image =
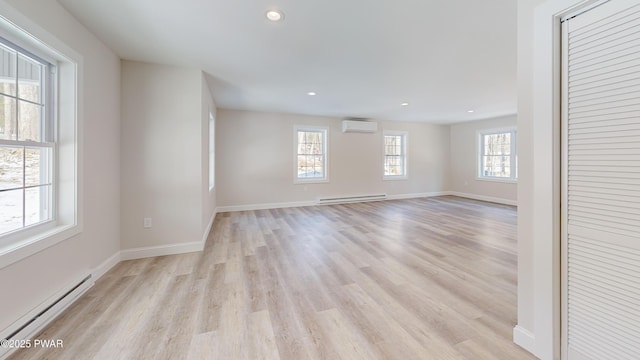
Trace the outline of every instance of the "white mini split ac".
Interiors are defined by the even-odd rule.
[[[373,121],[357,120],[342,120],[342,131],[345,133],[353,132],[358,133],[373,133],[377,132],[378,128],[378,123]]]

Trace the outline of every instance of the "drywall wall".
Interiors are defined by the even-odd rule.
[[[79,277],[93,271],[100,271],[113,262],[107,261],[119,252],[119,152],[120,63],[115,54],[104,45],[80,24],[55,1],[12,0],[0,2],[1,14],[36,37],[55,48],[59,44],[63,44],[78,53],[82,58],[82,66],[78,78],[81,91],[78,95],[79,121],[80,125],[79,176],[83,185],[79,194],[79,200],[82,204],[83,229],[80,234],[4,268],[0,269],[0,282],[4,289],[0,298],[0,330],[4,329],[34,309],[45,303],[47,299],[76,281]]]
[[[518,192],[518,323],[514,331],[514,341],[531,352],[537,353],[536,334],[540,339],[543,335],[551,333],[552,329],[539,329],[535,328],[536,317],[545,315],[536,313],[536,297],[541,295],[534,284],[534,239],[533,235],[534,225],[534,216],[544,216],[545,214],[534,214],[535,193],[534,174],[534,164],[535,160],[533,128],[534,122],[533,92],[534,74],[533,69],[534,49],[534,15],[536,7],[546,1],[542,0],[518,0],[518,141],[519,169]],[[547,213],[551,214],[553,209],[548,209]],[[548,134],[549,140],[552,134]]]
[[[514,128],[518,125],[516,115],[497,118],[453,124],[450,131],[451,135],[451,176],[450,189],[458,195],[515,205],[517,200],[517,183],[482,179],[478,179],[478,132],[484,130]]]
[[[121,66],[122,125],[121,130],[121,246],[123,250],[170,247],[198,242],[202,240],[202,183],[203,179],[201,135],[204,121],[202,99],[202,73],[198,70],[123,60]],[[143,228],[143,218],[152,218],[152,228]]]
[[[218,109],[217,124],[218,135],[217,158],[218,206],[222,209],[249,207],[253,205],[280,204],[312,202],[321,197],[386,193],[391,196],[436,193],[447,190],[449,167],[449,127],[431,124],[390,121],[379,121],[379,132],[374,134],[341,133],[341,119],[328,117]],[[294,125],[324,126],[329,128],[329,182],[317,184],[294,184]],[[382,130],[408,131],[408,180],[383,180]]]

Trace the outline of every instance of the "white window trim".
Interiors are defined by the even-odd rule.
[[[56,136],[55,161],[57,165],[53,172],[56,190],[54,194],[55,216],[53,221],[7,234],[0,246],[0,269],[4,268],[45,249],[69,239],[82,232],[83,226],[82,171],[81,173],[82,154],[77,150],[82,147],[82,105],[83,101],[82,82],[83,58],[75,51],[7,4],[0,2],[0,36],[21,47],[36,53],[41,57],[57,66],[58,78],[55,104],[56,118]]]
[[[503,128],[499,128],[478,130],[476,134],[476,180],[481,181],[504,183],[517,183],[517,176],[516,178],[517,170],[516,164],[517,150],[517,127],[507,127]],[[484,135],[489,135],[503,133],[505,133],[510,132],[514,134],[513,140],[511,144],[511,167],[514,171],[513,175],[509,178],[503,177],[482,176],[482,170],[483,142],[482,140]]]
[[[294,184],[312,184],[329,183],[329,146],[328,148],[330,132],[328,127],[301,125],[295,125],[293,131],[293,174]],[[313,131],[323,131],[324,133],[323,141],[324,155],[324,178],[299,178],[297,175],[297,151],[298,139],[297,134],[299,130],[306,131],[304,130]]]
[[[383,180],[387,181],[388,180],[392,181],[397,180],[408,180],[408,158],[409,160],[408,151],[408,132],[406,131],[384,130],[382,137],[382,166]],[[386,155],[384,145],[385,144],[384,140],[385,136],[403,136],[403,143],[404,163],[403,161],[404,168],[403,175],[384,175],[384,161]]]

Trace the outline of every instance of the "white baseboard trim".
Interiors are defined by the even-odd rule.
[[[121,261],[138,259],[150,257],[172,255],[193,252],[198,252],[203,250],[206,241],[213,225],[218,209],[216,209],[211,217],[204,233],[201,241],[181,244],[173,244],[151,247],[145,247],[122,250],[110,257],[92,271],[92,276],[94,280],[98,279]]]
[[[204,244],[205,244],[208,238],[208,236],[212,228],[215,218],[217,214],[217,207],[216,210],[214,210],[213,214],[210,219],[205,231],[204,231],[201,242],[202,242],[204,249]]]
[[[517,206],[517,201],[508,199],[479,195],[452,191],[446,193],[449,195],[456,196],[466,198],[483,201],[490,202],[507,205],[513,206]]]
[[[313,206],[319,206],[316,201],[302,201],[300,202],[270,203],[242,205],[226,206],[221,206],[216,209],[217,213],[226,212],[246,211],[257,210],[275,209],[296,207]],[[442,196],[451,194],[447,190],[442,192],[419,193],[405,194],[388,195],[386,200],[396,200],[418,198]],[[379,199],[374,201],[380,201]]]
[[[194,252],[198,252],[204,250],[204,242],[200,241],[181,244],[173,244],[150,247],[145,247],[122,250],[120,254],[121,261],[127,260],[131,260],[151,257],[171,255]]]
[[[93,269],[92,273],[92,277],[95,282],[121,261],[121,253],[122,252],[118,251],[95,268]]]
[[[417,193],[408,194],[404,194],[388,195],[387,200],[399,200],[410,199],[419,198],[434,197],[448,195],[451,193],[447,191],[443,191],[441,192]]]
[[[514,343],[518,345],[524,349],[535,355],[535,346],[536,344],[535,339],[535,335],[528,330],[518,325],[516,325],[513,330],[513,339]]]
[[[231,212],[242,211],[261,210],[274,209],[296,207],[313,206],[317,205],[315,201],[303,201],[299,202],[274,203],[254,204],[242,205],[226,206],[218,207],[217,210],[219,212]]]
[[[205,230],[200,241],[181,244],[172,244],[149,247],[144,247],[122,250],[119,252],[119,261],[132,260],[159,256],[174,255],[186,253],[203,251],[205,244],[219,210],[217,207],[213,213]]]

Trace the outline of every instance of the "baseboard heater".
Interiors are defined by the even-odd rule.
[[[367,195],[344,197],[323,198],[317,199],[317,204],[321,205],[326,204],[331,204],[350,203],[359,202],[376,201],[383,200],[387,199],[387,194],[375,194],[373,195]]]
[[[29,315],[16,322],[13,326],[9,328],[10,333],[6,336],[2,336],[1,339],[12,340],[26,340],[31,338],[44,328],[45,326],[59,315],[94,284],[92,280],[92,276],[88,275],[78,283],[72,287],[61,296],[57,297],[47,306],[42,310],[38,311],[35,315]],[[0,359],[5,359],[12,352],[17,349],[12,349],[0,347]]]

